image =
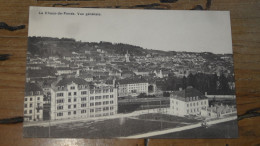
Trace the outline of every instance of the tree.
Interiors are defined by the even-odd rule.
[[[170,93],[168,92],[163,92],[163,97],[170,97]]]
[[[144,98],[148,95],[145,93],[141,93],[136,97],[140,98]]]

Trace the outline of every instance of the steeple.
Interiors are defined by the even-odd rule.
[[[130,62],[130,58],[129,60],[130,57],[130,54],[128,53],[128,49],[127,52],[125,55],[125,62]]]

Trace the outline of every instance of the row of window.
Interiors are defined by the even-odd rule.
[[[90,100],[95,100],[93,99],[98,100],[102,99],[102,96],[94,96],[96,97],[92,96],[91,95]],[[110,97],[111,98],[115,97],[112,95],[103,95],[103,99],[108,99]]]
[[[27,100],[31,101],[34,99],[32,97],[28,98],[26,96],[24,100],[27,101],[29,101]],[[39,97],[37,97],[37,100],[41,100],[41,98]]]
[[[76,104],[74,105],[68,105],[68,109],[71,109],[73,106],[74,109],[78,107],[77,106]],[[64,109],[63,106],[57,106],[57,110],[63,110]],[[108,105],[108,103],[109,105],[109,101],[105,101],[104,100],[103,105]],[[97,102],[96,101],[95,106],[98,106],[102,104],[101,102]],[[88,105],[85,103],[80,105],[82,106],[80,107],[85,107]],[[94,103],[91,103],[90,106],[94,106]],[[112,102],[110,102],[110,103],[114,103]]]
[[[198,107],[197,109],[189,109],[188,108],[187,113],[193,113],[194,112],[195,113],[200,111]]]
[[[103,113],[103,115],[103,116],[114,115],[114,112],[109,112],[111,113]],[[93,115],[90,115],[90,117],[101,117],[102,115],[102,114],[97,114]]]
[[[97,112],[101,112],[102,110],[102,108],[97,108],[93,109],[90,109],[91,114],[92,113]],[[109,109],[112,110],[115,108],[113,107],[105,107],[104,106],[103,111],[108,111]],[[77,111],[72,111],[74,112],[70,111],[69,110],[68,115],[72,115],[73,112],[74,115],[77,114]],[[83,114],[87,113],[87,110],[82,110],[80,111],[82,115]],[[60,112],[58,113],[57,114],[58,117],[63,116],[63,112]],[[115,113],[111,112],[113,116],[113,114]]]
[[[25,117],[28,118],[30,120],[32,120],[32,116],[27,116],[29,117]],[[38,115],[37,114],[36,119],[40,119],[40,116]]]
[[[188,103],[187,106],[188,107],[197,106],[195,105],[199,106],[199,102],[196,102],[195,104],[195,101],[192,105],[192,103]],[[201,104],[202,105],[206,105],[207,103],[208,102],[204,101],[204,104],[203,103],[203,101],[200,102]]]
[[[30,104],[25,103],[24,106],[24,108],[27,108],[28,106],[28,104],[31,109],[33,105],[31,102]],[[40,107],[40,103],[37,103],[37,107]]]
[[[98,90],[90,90],[90,94],[98,93],[102,93],[102,90],[100,89]],[[103,93],[108,93],[110,91],[112,94],[113,90],[114,89],[105,89],[104,88]]]
[[[96,103],[93,102],[89,104],[91,105],[89,106],[95,106],[93,105],[98,106],[102,105],[102,102],[94,102]],[[110,103],[111,104],[115,103],[114,102],[113,100],[109,101],[103,101],[103,105],[106,105]]]
[[[68,96],[72,96],[72,93],[75,97],[77,94],[77,92],[68,92]],[[63,97],[64,95],[64,93],[57,93],[57,95],[56,93],[57,97]],[[81,91],[81,95],[86,95],[87,93],[87,91]]]
[[[24,110],[24,114],[32,114],[32,110]],[[36,110],[37,113],[40,113],[40,110]]]
[[[191,108],[193,104],[193,106],[197,105],[198,107],[199,103],[199,102],[195,102],[197,103],[193,102],[193,103],[188,103],[187,106],[188,108],[190,106]],[[200,102],[201,104],[202,105],[206,105],[207,103],[208,102],[204,101],[204,104],[203,103],[203,101]],[[174,102],[174,100],[172,101],[173,105],[175,103],[177,105],[178,105],[178,101]]]

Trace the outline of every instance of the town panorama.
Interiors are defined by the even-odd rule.
[[[25,136],[31,137],[36,132],[29,127],[50,127],[38,130],[42,132],[37,137],[72,137],[64,134],[51,129],[59,128],[59,125],[63,125],[63,131],[74,129],[73,124],[83,124],[95,121],[92,126],[104,134],[104,135],[90,131],[86,125],[86,132],[90,136],[75,135],[75,137],[97,138],[104,137],[126,137],[130,138],[151,137],[158,135],[150,132],[158,131],[162,136],[164,130],[183,126],[185,131],[185,126],[192,125],[199,127],[208,127],[210,123],[222,121],[236,115],[235,89],[232,54],[216,54],[209,52],[182,52],[155,50],[129,44],[105,42],[83,42],[72,39],[64,38],[34,37],[29,37],[28,44],[26,75],[26,84],[24,104]],[[104,120],[103,125],[107,124],[113,128],[113,124],[109,124],[109,120],[113,120],[115,126],[131,127],[129,123],[133,122],[132,127],[135,130],[117,131],[112,134],[105,131],[104,126],[102,131],[100,120]],[[151,126],[139,128],[136,120],[142,120],[144,125],[151,125]],[[176,119],[180,123],[176,125]],[[70,126],[65,124],[70,122]],[[142,122],[138,123],[142,126]],[[174,122],[175,125],[170,125]]]

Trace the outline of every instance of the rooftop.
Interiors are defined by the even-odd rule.
[[[176,91],[172,92],[171,97],[179,100],[185,101],[188,102],[186,101],[191,101],[198,100],[207,99],[207,97],[199,91],[198,90],[194,88],[189,86],[190,87],[188,87],[185,89],[180,91]]]
[[[26,96],[33,95],[31,93],[33,92],[34,95],[36,91],[37,93],[38,91],[42,92],[42,90],[37,84],[33,83],[26,83],[25,88],[25,94]]]
[[[65,86],[69,84],[74,83],[80,85],[87,85],[88,84],[87,81],[83,80],[85,79],[77,78],[65,78],[61,80],[55,85],[58,86]]]

